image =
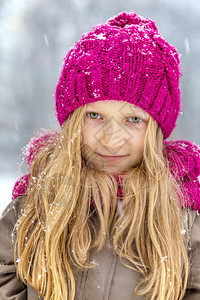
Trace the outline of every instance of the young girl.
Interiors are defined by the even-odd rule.
[[[91,300],[125,300],[144,299],[173,300],[179,299],[190,300],[200,299],[200,218],[198,213],[200,209],[200,184],[198,180],[200,173],[200,149],[193,142],[184,140],[166,141],[176,125],[177,118],[181,110],[179,80],[181,75],[179,55],[175,47],[167,43],[159,33],[154,21],[140,16],[131,11],[122,13],[95,27],[81,38],[67,54],[55,93],[56,113],[60,126],[60,130],[43,130],[32,138],[25,151],[28,163],[27,173],[16,182],[13,191],[13,201],[5,211],[0,222],[0,299]]]

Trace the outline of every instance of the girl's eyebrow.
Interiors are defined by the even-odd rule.
[[[139,115],[145,118],[148,118],[148,114],[144,113],[146,112],[134,111],[132,110],[131,112],[121,113],[125,116],[135,115]]]

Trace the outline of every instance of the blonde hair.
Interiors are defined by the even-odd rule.
[[[18,275],[21,280],[35,289],[40,297],[59,300],[64,299],[73,300],[75,296],[75,283],[74,268],[83,269],[96,267],[88,261],[89,250],[94,249],[98,252],[107,243],[120,257],[122,263],[128,267],[141,273],[143,278],[136,288],[135,293],[139,295],[143,295],[144,299],[158,299],[169,300],[182,299],[185,293],[188,275],[188,260],[181,231],[180,205],[178,200],[181,193],[180,187],[171,176],[168,163],[163,154],[163,135],[160,128],[154,120],[150,117],[145,138],[143,158],[140,164],[136,167],[126,171],[121,182],[123,197],[120,202],[120,211],[118,207],[117,191],[118,185],[113,175],[101,170],[96,170],[86,163],[82,156],[82,129],[84,125],[83,118],[87,105],[78,108],[70,114],[60,130],[52,132],[55,137],[54,142],[46,142],[45,146],[40,149],[34,159],[30,168],[31,177],[22,215],[16,225],[15,258],[18,258],[16,266]],[[127,259],[132,264],[127,265],[123,258]]]

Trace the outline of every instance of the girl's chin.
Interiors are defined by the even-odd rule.
[[[114,168],[106,168],[102,170],[105,171],[111,174],[115,175],[125,172],[125,170]]]
[[[106,172],[110,174],[117,175],[121,173],[123,173],[130,169],[130,168],[127,169],[123,168],[123,169],[118,166],[101,166],[100,164],[96,164],[90,161],[85,161],[86,165],[90,168],[94,170],[102,171]]]

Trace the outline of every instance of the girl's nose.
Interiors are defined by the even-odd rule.
[[[114,120],[113,122],[109,122],[109,124],[103,128],[102,127],[101,134],[98,136],[100,137],[99,141],[102,145],[102,146],[106,148],[109,153],[105,153],[109,155],[123,155],[124,153],[122,150],[120,153],[120,148],[122,148],[126,143],[128,139],[127,134],[123,127]]]

